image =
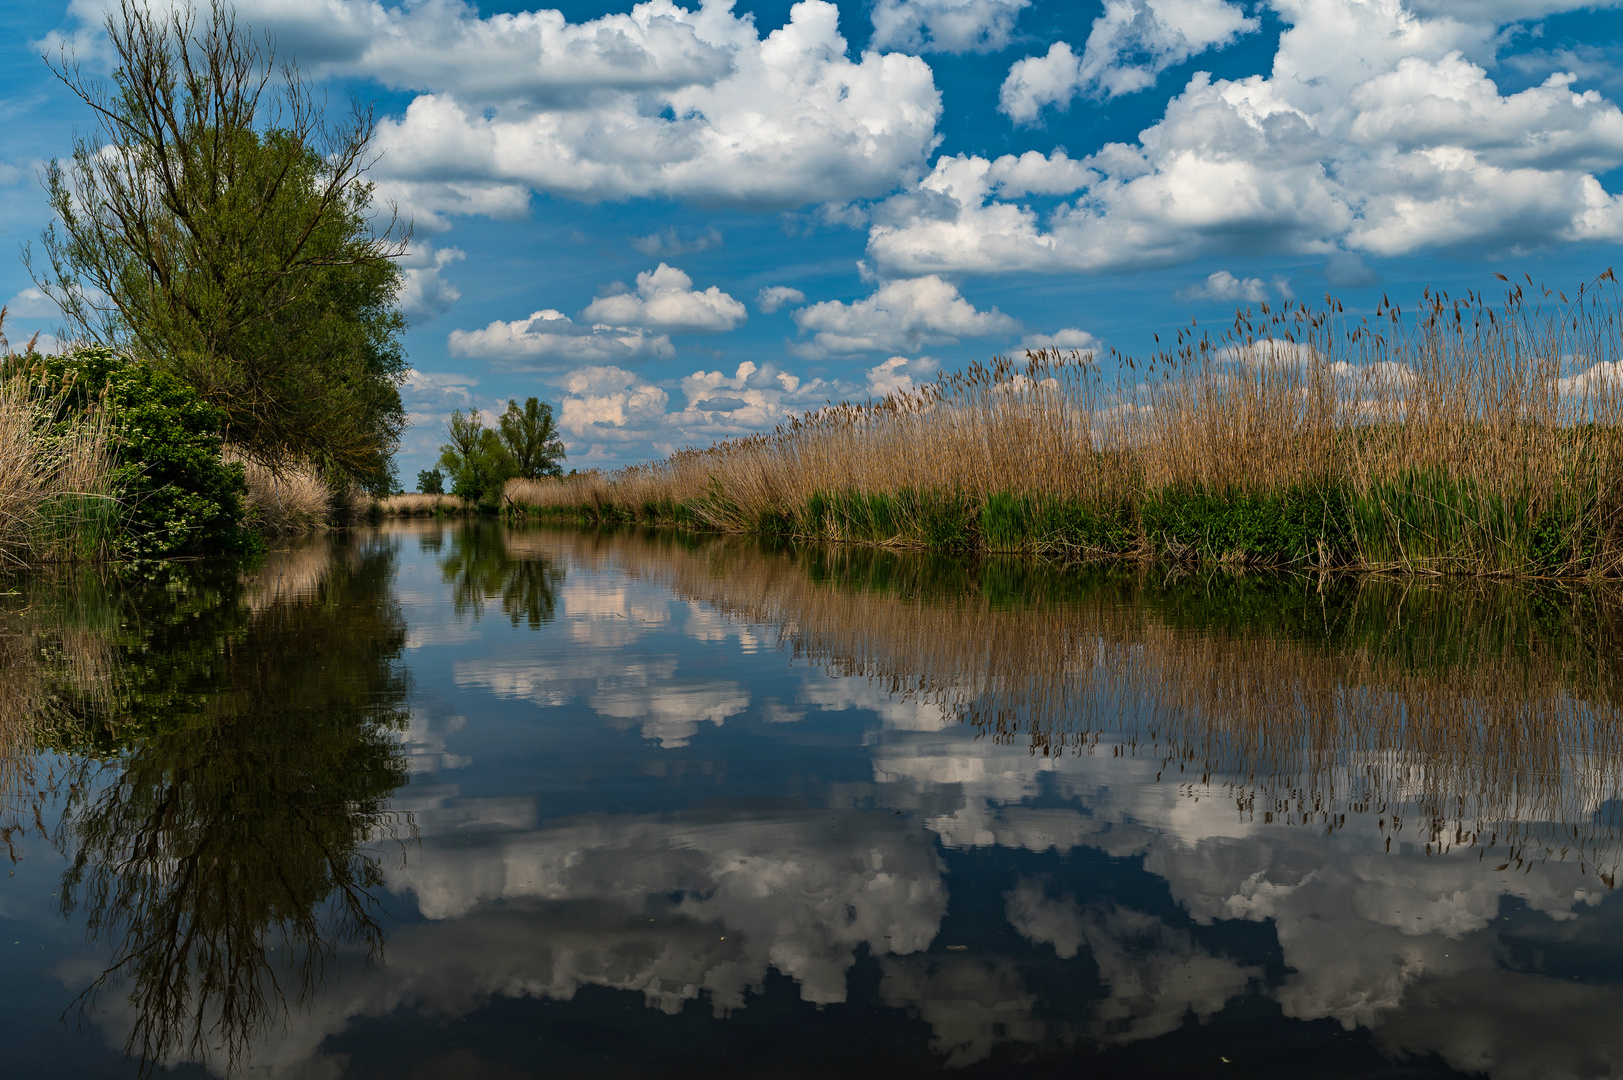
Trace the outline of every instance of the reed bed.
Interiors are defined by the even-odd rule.
[[[514,535],[508,545],[646,577],[779,639],[796,657],[940,709],[944,723],[960,723],[1040,757],[1101,753],[1149,758],[1168,782],[1196,785],[1190,794],[1227,796],[1240,819],[1336,830],[1358,815],[1374,817],[1388,837],[1425,846],[1428,853],[1477,848],[1519,868],[1545,858],[1576,860],[1611,888],[1622,856],[1623,684],[1616,658],[1623,643],[1623,601],[1591,593],[1360,576],[1264,583],[1224,576],[1173,584],[1141,570],[1048,571],[1014,559],[967,565],[870,549],[814,547],[767,553],[740,539],[671,543],[652,553],[647,540],[623,530],[609,533],[547,532]]]
[[[327,527],[333,514],[331,489],[317,468],[307,463],[295,461],[270,464],[245,456],[235,449],[227,448],[223,455],[227,462],[240,462],[244,467],[247,485],[243,525],[269,535],[315,531]]]
[[[93,415],[65,424],[54,424],[54,409],[36,401],[25,386],[14,380],[0,380],[0,565],[85,561],[107,556],[115,539],[122,510],[112,486],[112,450],[103,418]]]
[[[1244,309],[1216,336],[1192,323],[1149,360],[1036,350],[1021,362],[1001,357],[878,401],[832,405],[767,432],[614,472],[508,487],[507,501],[530,512],[580,515],[599,520],[669,521],[709,529],[872,543],[1087,556],[1161,556],[1231,562],[1479,574],[1623,577],[1623,360],[1618,285],[1610,271],[1572,297],[1514,284],[1500,304],[1427,290],[1410,316],[1389,301],[1355,323],[1335,301]]]
[[[378,500],[375,505],[382,515],[390,517],[433,517],[462,514],[469,511],[465,501],[453,495],[439,494],[403,493]]]

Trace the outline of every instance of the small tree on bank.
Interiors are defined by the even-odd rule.
[[[92,136],[76,138],[70,162],[52,161],[45,180],[57,221],[42,236],[48,267],[29,267],[39,285],[62,307],[71,334],[133,353],[186,381],[224,415],[224,435],[247,454],[273,464],[288,456],[304,457],[376,489],[392,486],[390,460],[406,421],[398,390],[407,368],[398,337],[406,324],[396,302],[402,279],[395,263],[407,240],[371,228],[372,186],[364,180],[375,123],[370,109],[357,107],[346,124],[328,125],[295,68],[284,65],[274,88],[272,49],[258,46],[218,0],[199,28],[189,12],[158,15],[124,0],[105,25],[116,59],[111,84],[89,78],[65,55],[52,70],[98,117]]]
[[[506,412],[499,418],[500,438],[514,461],[515,476],[530,480],[562,476],[562,461],[566,456],[565,447],[555,425],[551,406],[532,396],[527,399],[522,409],[510,398]]]
[[[504,484],[517,474],[512,456],[495,430],[485,427],[483,417],[471,407],[466,414],[453,412],[447,428],[449,442],[441,446],[439,465],[452,482],[451,493],[471,502],[492,501],[499,498]]]

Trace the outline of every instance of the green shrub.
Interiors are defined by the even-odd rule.
[[[201,400],[195,391],[178,378],[101,346],[60,355],[35,358],[28,373],[42,399],[60,397],[61,421],[72,411],[106,409],[114,450],[113,478],[123,507],[117,551],[126,557],[159,559],[187,555],[245,551],[257,547],[257,537],[241,527],[246,482],[243,465],[222,461],[224,413]]]

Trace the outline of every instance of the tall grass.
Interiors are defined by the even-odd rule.
[[[293,461],[270,465],[227,447],[223,456],[227,462],[240,462],[244,467],[247,489],[244,501],[244,525],[261,532],[275,534],[305,532],[325,528],[332,516],[332,496],[328,485],[318,469],[308,463]]]
[[[92,413],[63,424],[54,423],[55,409],[36,400],[25,385],[15,380],[0,380],[0,564],[87,561],[109,556],[121,525],[122,509],[111,481],[112,455],[104,417]]]
[[[1459,300],[1428,289],[1410,316],[1389,301],[1355,322],[1334,299],[1317,309],[1298,303],[1244,310],[1216,336],[1192,323],[1149,360],[1048,350],[1027,353],[1023,363],[1001,357],[878,401],[838,404],[790,421],[775,430],[616,472],[509,485],[508,501],[541,513],[575,513],[598,519],[670,520],[718,530],[769,532],[831,540],[1084,555],[1153,555],[1221,561],[1485,574],[1623,576],[1623,337],[1617,282],[1610,271],[1572,297],[1515,284],[1497,306],[1472,291]]]
[[[431,517],[462,514],[468,511],[468,504],[456,496],[444,494],[403,493],[378,500],[377,507],[381,514],[392,517]],[[524,481],[513,481],[514,485],[528,483]]]

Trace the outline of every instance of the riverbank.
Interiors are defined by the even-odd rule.
[[[1623,578],[1623,376],[1616,283],[1609,273],[1573,298],[1512,287],[1501,305],[1427,291],[1413,318],[1391,303],[1355,323],[1339,306],[1245,310],[1217,337],[1192,324],[1150,362],[1080,353],[1032,352],[1023,363],[1001,358],[879,400],[833,405],[774,430],[615,472],[508,485],[505,502],[519,514],[683,525],[707,530],[933,549],[1437,574]]]
[[[29,356],[0,358],[0,566],[33,566],[253,550],[262,538],[353,525],[370,514],[369,500],[356,485],[335,485],[310,463],[290,459],[269,465],[222,441],[214,414],[184,386],[113,355],[80,352],[69,362]]]

